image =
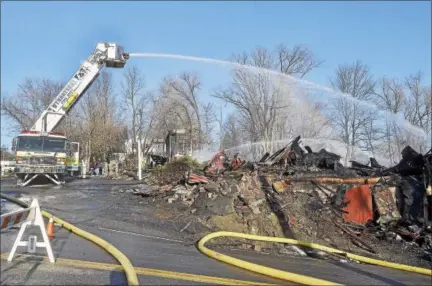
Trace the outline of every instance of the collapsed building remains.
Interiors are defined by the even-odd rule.
[[[349,251],[406,263],[406,258],[413,264],[430,267],[432,259],[432,193],[431,189],[432,175],[432,150],[424,155],[418,153],[409,146],[403,149],[401,163],[389,168],[382,167],[373,157],[367,165],[352,160],[352,167],[344,167],[340,162],[341,157],[324,149],[316,151],[307,146],[301,147],[301,137],[297,138],[273,154],[266,153],[259,161],[249,162],[241,159],[240,154],[236,154],[230,159],[224,151],[219,152],[202,168],[196,168],[175,160],[162,169],[146,174],[146,185],[137,186],[131,192],[156,203],[168,213],[173,211],[175,205],[189,214],[187,225],[181,231],[187,233],[187,228],[192,229],[190,233],[196,235],[215,230],[225,230],[273,236],[284,236],[326,245]],[[291,246],[277,246],[279,253],[292,251],[306,255],[313,254]],[[274,249],[267,244],[258,242],[251,245],[245,242],[241,246],[259,251],[265,248]]]

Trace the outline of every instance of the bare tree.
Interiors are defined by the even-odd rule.
[[[93,154],[103,157],[114,145],[118,144],[118,137],[121,132],[122,124],[117,119],[118,113],[116,102],[114,96],[114,89],[110,74],[106,73],[102,73],[101,75],[89,90],[80,99],[77,106],[66,115],[64,119],[55,130],[63,133],[72,141],[77,141],[81,143],[81,149],[82,153],[87,159]],[[14,131],[31,128],[35,121],[48,106],[61,90],[63,85],[55,81],[46,79],[41,80],[26,78],[23,83],[18,86],[18,91],[12,96],[3,97],[2,102],[2,114],[11,119]]]
[[[183,73],[177,77],[166,77],[161,85],[161,92],[170,106],[175,105],[171,110],[183,127],[188,130],[191,152],[193,149],[193,145],[195,145],[197,149],[201,149],[203,141],[203,133],[202,128],[203,126],[201,117],[202,113],[201,111],[202,107],[200,104],[198,97],[198,93],[200,89],[201,84],[200,80],[197,76],[190,73]]]
[[[62,89],[62,85],[61,83],[46,79],[41,80],[37,79],[26,78],[23,83],[18,85],[18,89],[16,93],[10,96],[6,96],[2,98],[1,110],[2,114],[11,120],[13,126],[10,126],[13,131],[17,132],[21,129],[27,129],[31,128],[35,121]]]
[[[234,147],[241,145],[242,142],[241,137],[241,127],[239,126],[239,122],[237,118],[236,117],[235,113],[230,113],[227,117],[223,124],[223,136],[221,144],[221,148],[225,148],[223,149]]]
[[[201,116],[203,123],[202,121],[202,126],[203,142],[205,145],[209,145],[215,142],[212,136],[215,127],[216,115],[215,108],[213,103],[209,103],[205,105],[201,105],[202,114]]]
[[[220,106],[216,116],[215,117],[218,127],[218,135],[219,149],[222,149],[223,140],[225,132],[224,134],[224,131],[223,126],[224,122],[223,113],[223,108],[224,107]],[[215,113],[216,115],[216,112]]]
[[[314,69],[320,66],[324,61],[317,61],[312,52],[308,48],[297,45],[290,49],[284,44],[281,44],[277,47],[275,52],[277,56],[277,69],[282,73],[291,75],[295,76],[296,75],[302,78]]]
[[[213,96],[222,100],[234,106],[237,110],[236,115],[238,120],[243,123],[243,129],[247,130],[248,136],[247,141],[256,142],[261,141],[270,142],[277,138],[276,130],[282,133],[288,128],[283,122],[286,118],[284,111],[290,103],[288,99],[290,91],[284,84],[282,80],[265,72],[254,72],[244,68],[238,68],[233,71],[233,82],[230,87],[223,90],[216,91]],[[279,45],[276,50],[272,52],[265,48],[259,47],[249,54],[245,52],[233,56],[233,59],[240,64],[245,64],[260,68],[277,70],[283,73],[291,75],[304,76],[319,65],[312,54],[308,49],[298,46],[290,49],[283,45]],[[271,148],[272,144],[268,144],[264,147],[267,149]]]
[[[165,89],[168,93],[170,98],[175,101],[179,103],[182,107],[189,120],[190,126],[191,137],[195,130],[197,133],[197,148],[201,149],[203,140],[202,135],[202,123],[200,110],[200,106],[198,98],[198,93],[201,87],[201,82],[198,76],[191,73],[184,72],[179,76],[175,78],[166,78],[165,81],[166,86]],[[193,122],[196,122],[197,124],[196,128],[193,127]]]
[[[282,104],[280,91],[273,85],[269,74],[261,73],[255,73],[243,68],[236,68],[233,73],[233,84],[227,89],[214,93],[213,96],[233,105],[237,110],[238,117],[246,118],[249,126],[245,126],[249,131],[249,139],[253,142],[263,140],[267,142],[272,140],[272,131],[277,115],[278,110],[280,110]],[[234,58],[238,63],[251,65],[260,68],[264,68],[268,69],[274,67],[275,62],[271,52],[264,48],[258,47],[249,55],[245,53],[239,55],[235,55]]]
[[[140,121],[142,125],[140,129],[142,130],[142,139],[144,140],[145,144],[143,151],[144,156],[145,155],[149,154],[152,146],[152,142],[156,139],[164,139],[169,129],[164,128],[163,121],[164,117],[166,119],[170,117],[165,112],[166,110],[164,104],[163,98],[156,95],[151,95],[148,100],[146,104],[146,108],[142,108],[140,114]]]
[[[18,85],[18,89],[16,93],[11,96],[3,96],[1,108],[2,115],[9,119],[11,123],[8,127],[8,131],[16,135],[21,130],[26,129],[30,129],[36,120],[60,92],[63,86],[58,82],[47,79],[36,79],[26,78],[23,83]],[[77,109],[73,109],[64,117],[62,121],[55,129],[55,131],[63,133],[72,140],[76,140],[77,136],[76,136],[80,131],[77,127],[77,123],[79,120]]]
[[[161,136],[166,136],[168,131],[180,128],[190,128],[189,118],[185,119],[184,110],[184,106],[173,100],[164,96],[167,94],[162,94],[162,98],[158,100],[158,107],[159,113],[157,125],[157,129]]]
[[[395,79],[383,78],[380,82],[380,88],[376,94],[376,101],[381,108],[393,114],[403,114],[405,119],[410,123],[422,129],[430,136],[431,132],[431,106],[430,87],[423,86],[423,77],[421,71],[407,77],[402,81]],[[426,151],[427,142],[423,138],[393,120],[386,120],[385,125],[385,129],[383,133],[385,141],[381,143],[381,149],[390,159],[394,164],[400,159],[400,154],[403,147],[409,145],[421,152]]]
[[[411,123],[425,130],[427,130],[429,126],[430,122],[428,118],[430,111],[428,104],[430,101],[430,87],[423,86],[423,72],[418,72],[408,76],[405,80],[405,85],[408,91],[408,95],[406,99],[405,118]]]
[[[96,94],[99,117],[97,126],[101,126],[98,129],[98,144],[99,148],[95,149],[101,154],[103,159],[105,160],[107,155],[112,148],[113,143],[119,139],[121,132],[121,122],[117,120],[117,115],[118,107],[116,103],[114,92],[114,88],[111,74],[107,73],[102,73],[102,75],[95,84],[95,92]]]
[[[400,82],[396,79],[383,77],[378,83],[377,89],[375,93],[376,103],[379,108],[387,111],[391,114],[396,114],[404,111],[404,104],[406,96],[403,83]],[[389,159],[392,163],[396,163],[399,159],[399,155],[403,147],[404,141],[402,137],[402,129],[395,123],[393,119],[385,117],[385,122],[384,129],[382,132],[383,138],[382,136],[383,141],[381,144],[381,150]]]
[[[296,104],[292,104],[286,111],[284,119],[281,123],[282,123],[284,135],[279,139],[292,138],[299,135],[303,138],[313,138],[317,139],[324,138],[328,139],[332,136],[331,121],[323,114],[327,104],[316,102],[316,103],[303,100]]]
[[[82,144],[83,155],[87,162],[93,156],[103,159],[118,146],[123,137],[124,125],[117,119],[118,109],[114,94],[114,88],[111,75],[104,72],[95,82],[89,90],[84,96],[83,100],[79,104],[81,109],[80,120],[78,125],[81,132],[78,137]]]
[[[359,103],[354,101],[348,97],[342,97],[335,100],[334,107],[334,115],[332,119],[340,133],[342,140],[347,145],[347,160],[353,157],[352,151],[355,146],[361,147],[365,140],[365,131],[369,138],[368,143],[372,144],[375,135],[369,132],[373,130],[368,128],[376,118],[374,113],[361,107]],[[369,67],[360,61],[356,61],[355,63],[347,65],[341,65],[337,68],[335,77],[330,80],[332,87],[342,92],[349,94],[354,98],[358,100],[365,101],[369,100],[375,92],[375,82],[371,75]]]
[[[404,107],[405,92],[403,84],[396,79],[383,77],[379,82],[377,91],[375,94],[378,100],[377,103],[378,106],[393,113],[397,113],[402,111]]]
[[[125,72],[121,87],[123,99],[123,107],[126,112],[129,113],[128,119],[131,123],[131,138],[134,146],[136,142],[136,138],[141,132],[141,126],[143,126],[143,117],[142,110],[147,100],[146,95],[144,89],[145,87],[144,78],[137,66],[132,66],[134,67],[130,68]]]

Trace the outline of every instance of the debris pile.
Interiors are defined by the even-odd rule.
[[[266,154],[258,162],[245,162],[236,153],[232,160],[221,150],[204,167],[186,160],[170,162],[146,176],[146,185],[140,185],[126,191],[149,199],[161,209],[171,212],[176,207],[185,213],[182,219],[186,225],[179,231],[199,236],[206,232],[225,230],[271,236],[283,236],[316,243],[363,255],[405,263],[427,267],[432,259],[432,210],[430,184],[432,176],[432,150],[425,155],[418,154],[409,146],[402,151],[402,161],[396,166],[386,169],[371,157],[369,166],[353,161],[349,168],[340,164],[340,157],[323,149],[315,153],[306,145],[306,153],[300,145],[300,136],[273,154]],[[312,256],[311,251],[289,246],[244,241],[238,247],[295,254]],[[199,231],[190,231],[193,224],[202,226]],[[235,243],[227,239],[232,247]]]

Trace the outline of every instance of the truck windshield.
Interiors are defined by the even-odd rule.
[[[57,152],[61,152],[65,150],[65,145],[66,139],[62,138],[39,137],[33,136],[19,136],[17,144],[17,151],[34,151]]]
[[[42,146],[43,142],[42,137],[28,136],[21,136],[19,137],[18,138],[17,147],[17,151],[42,151]]]
[[[60,138],[53,138],[45,137],[43,141],[43,151],[50,152],[64,152],[65,148],[65,141],[67,140]]]

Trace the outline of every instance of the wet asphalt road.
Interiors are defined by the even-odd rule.
[[[153,217],[154,208],[147,205],[131,194],[114,192],[115,188],[127,189],[129,185],[136,185],[134,181],[113,181],[93,179],[89,180],[77,180],[61,187],[49,186],[15,187],[13,179],[1,180],[1,192],[26,199],[30,202],[33,197],[38,198],[42,208],[77,226],[106,240],[115,246],[129,258],[134,266],[257,282],[288,284],[284,281],[280,281],[246,271],[211,259],[197,251],[194,245],[195,241],[185,241],[175,232],[171,231],[170,221],[158,222]],[[369,265],[325,261],[294,256],[273,256],[251,252],[233,251],[228,252],[220,250],[229,255],[279,269],[350,285],[431,285],[431,277]],[[49,265],[30,260],[23,261],[19,260],[9,263],[1,259],[1,283],[21,285],[62,284],[123,284],[127,281],[122,273],[114,271],[68,267],[61,265]],[[57,258],[62,258],[118,264],[116,260],[95,245],[77,236],[57,227],[56,237],[52,243],[54,253]],[[151,284],[196,285],[200,283],[176,279],[139,275],[140,284]],[[11,229],[1,234],[1,253],[9,252],[18,230]],[[12,210],[17,207],[2,201],[2,213]],[[27,249],[19,248],[17,253],[25,253]],[[44,254],[42,250],[38,250],[39,254]]]

